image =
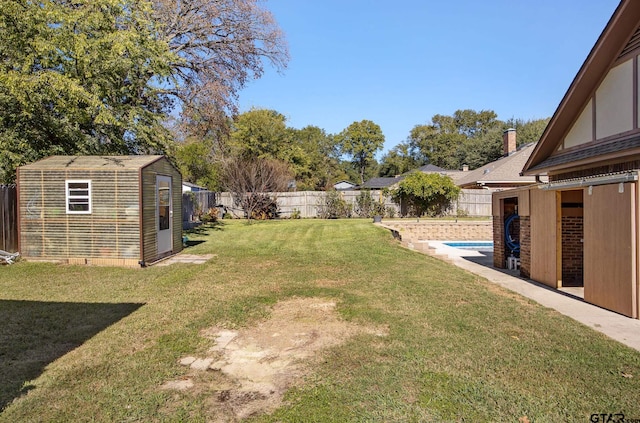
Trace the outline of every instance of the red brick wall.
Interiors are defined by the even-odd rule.
[[[562,274],[563,286],[578,286],[582,285],[583,279],[583,217],[579,216],[562,216]]]

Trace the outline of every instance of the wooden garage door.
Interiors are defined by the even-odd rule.
[[[557,222],[558,216],[558,201],[556,197],[559,193],[555,191],[547,191],[531,189],[530,205],[531,227],[531,270],[530,275],[533,280],[540,282],[550,287],[557,288],[559,284],[558,265],[557,261],[559,256],[557,248],[558,233],[559,227]]]
[[[584,191],[584,296],[586,301],[631,317],[637,317],[636,255],[636,189],[634,183],[596,186],[591,188],[591,195],[588,188]]]

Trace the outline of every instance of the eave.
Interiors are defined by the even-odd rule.
[[[634,0],[623,0],[614,13],[569,87],[531,155],[525,164],[522,175],[539,175],[548,173],[551,169],[543,168],[535,168],[555,152],[565,136],[586,104],[633,35],[638,25],[638,18],[640,14],[640,1]]]

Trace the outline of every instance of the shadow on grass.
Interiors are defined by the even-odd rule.
[[[101,331],[137,310],[144,304],[124,303],[116,304],[100,303],[42,302],[32,301],[0,300],[0,412],[15,399],[32,389],[28,382],[38,377],[44,370],[47,365],[79,346]]]
[[[190,229],[183,230],[185,235],[206,235],[213,231],[222,231],[225,225],[222,221],[218,220],[216,221],[212,221],[207,223],[203,223]]]
[[[184,248],[186,248],[193,247],[206,242],[207,241],[201,240],[188,240],[183,244]]]

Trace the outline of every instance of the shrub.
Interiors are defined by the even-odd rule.
[[[452,202],[458,198],[461,189],[455,185],[450,177],[434,173],[429,174],[421,172],[412,172],[400,182],[397,188],[392,191],[392,196],[395,202],[403,206],[406,214],[419,217],[424,215],[433,216],[439,216],[444,214],[451,206]]]
[[[262,193],[254,193],[244,197],[246,204],[239,204],[247,214],[250,210],[250,216],[245,216],[245,217],[256,220],[264,220],[273,219],[279,217],[279,210],[277,200],[268,194]]]
[[[337,190],[326,191],[326,195],[319,200],[318,205],[318,217],[326,219],[347,218],[351,217],[353,209],[353,205],[345,201]]]
[[[385,211],[384,200],[376,201],[372,196],[369,190],[362,190],[356,200],[354,213],[360,217],[370,218],[377,215],[381,216],[385,216]]]

